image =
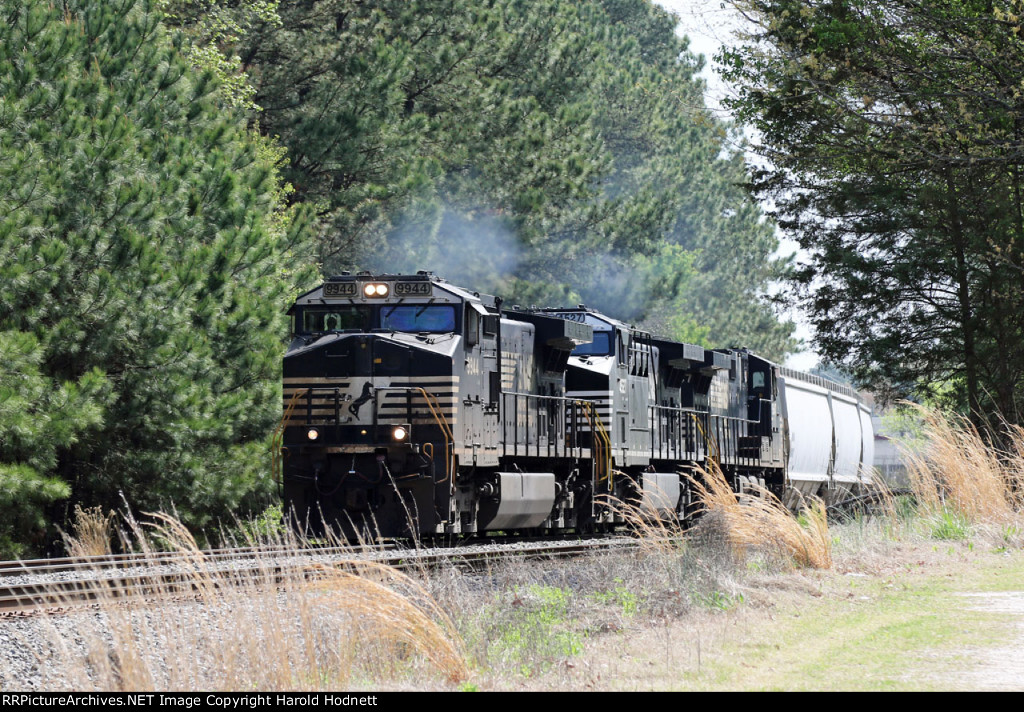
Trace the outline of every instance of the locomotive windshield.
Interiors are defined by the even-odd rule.
[[[349,330],[368,331],[371,325],[372,310],[368,307],[360,306],[338,306],[322,309],[307,309],[303,311],[302,332],[307,333],[312,333]]]
[[[612,344],[611,331],[601,331],[595,330],[593,333],[593,341],[576,347],[572,352],[572,356],[606,356],[612,354]]]
[[[308,307],[303,309],[297,327],[300,333],[313,334],[337,331],[351,331],[368,332],[377,328],[397,332],[420,333],[450,333],[456,331],[456,311],[453,305],[421,305],[370,306],[358,305],[339,305],[323,307]]]
[[[421,332],[438,333],[454,332],[456,327],[455,308],[449,305],[413,305],[405,306],[382,307],[380,318],[380,327],[387,330],[417,333]]]

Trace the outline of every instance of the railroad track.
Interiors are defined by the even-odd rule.
[[[353,570],[368,564],[386,565],[398,569],[424,569],[444,564],[472,568],[504,558],[549,559],[572,557],[636,545],[636,540],[616,537],[589,541],[530,542],[437,548],[401,549],[394,547],[334,547],[298,549],[283,547],[223,549],[198,552],[161,552],[93,557],[0,562],[0,615],[36,615],[44,611],[64,611],[104,602],[127,600],[131,598],[192,598],[215,594],[220,587],[259,581],[264,585],[282,585],[289,581],[325,575],[331,569]]]
[[[239,560],[247,557],[294,553],[297,549],[283,545],[259,547],[237,547],[206,550],[199,552],[149,552],[80,557],[70,557],[8,561],[0,561],[0,578],[33,574],[50,574],[83,571],[125,569],[143,565],[148,566],[165,563],[170,564],[178,563],[201,556],[204,561],[210,562]],[[364,547],[349,546],[341,547],[322,547],[303,549],[302,551],[323,555],[341,555],[395,549],[395,545],[377,545]]]

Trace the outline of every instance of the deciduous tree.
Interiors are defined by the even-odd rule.
[[[760,148],[772,164],[758,174],[753,186],[759,197],[775,199],[781,226],[799,240],[810,256],[797,281],[812,316],[823,355],[850,368],[862,383],[898,395],[939,395],[966,409],[978,420],[994,411],[1019,422],[1024,368],[1024,315],[1022,182],[1024,45],[1018,0],[977,1],[745,0],[738,4],[752,21],[747,43],[723,53],[728,78],[741,85],[733,108],[760,131]]]

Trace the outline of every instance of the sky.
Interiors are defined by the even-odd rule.
[[[711,107],[719,108],[718,101],[726,88],[712,70],[713,56],[722,45],[731,43],[731,35],[740,25],[737,13],[724,0],[653,0],[659,5],[679,15],[680,23],[677,31],[689,37],[691,52],[705,55],[706,65],[702,75],[708,83],[708,91]]]
[[[714,56],[721,46],[732,42],[732,35],[741,25],[741,19],[730,5],[722,0],[653,0],[659,5],[679,15],[680,23],[676,31],[690,38],[690,51],[705,56],[705,68],[701,74],[707,84],[706,101],[710,109],[727,114],[719,102],[729,89],[720,79],[714,70]],[[807,344],[804,351],[791,355],[786,362],[786,366],[805,371],[817,365],[819,358],[809,343],[811,332],[804,316],[795,311],[785,315],[795,321],[797,328],[797,336]],[[796,243],[780,237],[779,253],[788,255],[798,251]]]

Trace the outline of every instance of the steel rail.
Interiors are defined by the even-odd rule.
[[[316,555],[329,555],[378,550],[386,550],[394,545],[318,547],[302,549],[286,545],[275,546],[241,547],[202,550],[197,552],[168,552],[160,551],[77,557],[61,557],[41,559],[0,561],[0,577],[60,573],[66,572],[126,568],[142,565],[171,564],[199,558],[208,561],[228,561],[247,558],[258,554],[300,552]]]

